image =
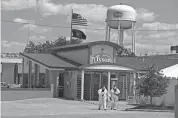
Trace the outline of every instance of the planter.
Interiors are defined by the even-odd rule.
[[[129,103],[127,104],[133,105],[131,104],[136,104],[136,101],[135,96],[128,96],[127,102]]]

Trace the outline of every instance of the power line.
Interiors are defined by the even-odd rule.
[[[68,28],[70,27],[59,25],[48,25],[40,24],[32,23],[20,22],[10,21],[4,20],[0,20],[3,22],[13,23],[20,24],[25,24],[23,25],[27,24],[32,25],[40,26],[53,27],[57,27]]]
[[[67,28],[71,28],[69,26],[59,25],[47,25],[34,23],[20,22],[11,21],[5,20],[0,20],[3,22],[13,23],[18,24],[26,24],[39,26],[50,27],[54,27]],[[163,29],[161,30],[134,30],[137,31],[178,31],[178,29],[171,29],[167,30]],[[106,30],[103,28],[96,28],[86,27],[81,28],[83,29],[96,30]]]

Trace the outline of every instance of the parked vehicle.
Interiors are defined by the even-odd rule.
[[[9,84],[5,83],[6,82],[1,82],[1,88],[10,88]]]
[[[10,86],[9,84],[10,88],[20,88],[22,86],[19,84],[10,84]]]

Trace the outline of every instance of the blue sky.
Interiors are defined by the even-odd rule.
[[[24,23],[29,22],[33,24],[52,25],[66,26],[69,27],[70,25],[70,13],[71,9],[74,9],[74,12],[79,13],[88,20],[88,27],[93,28],[98,28],[105,29],[105,24],[106,12],[108,7],[122,3],[129,5],[136,9],[137,13],[137,19],[136,30],[140,30],[136,32],[136,50],[137,54],[144,54],[146,50],[150,53],[155,52],[163,53],[170,52],[170,45],[178,45],[178,30],[171,30],[174,29],[178,29],[178,17],[177,13],[178,9],[178,0],[38,0],[38,5],[36,0],[2,0],[2,5],[1,20],[9,21],[24,22]],[[70,29],[61,27],[52,27],[42,26],[30,25],[30,32],[28,33],[28,24],[22,24],[5,22],[1,22],[1,29],[2,27],[1,38],[2,52],[19,52],[23,50],[28,39],[33,41],[37,43],[39,42],[43,42],[47,40],[55,40],[58,36],[62,36],[69,37],[69,33]],[[88,39],[83,42],[88,42],[100,40],[104,40],[105,30],[97,30],[85,29],[85,27],[77,27],[86,33]],[[130,48],[131,46],[131,38],[130,31],[126,31],[125,33],[124,46]],[[117,34],[113,31],[111,34],[111,40],[116,43]],[[145,31],[147,30],[167,30],[165,31]]]

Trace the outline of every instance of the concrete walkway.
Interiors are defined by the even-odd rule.
[[[96,105],[85,103],[78,101],[67,100],[48,98],[43,98],[39,99],[22,100],[16,101],[4,101],[1,103],[2,113],[1,111],[2,118],[117,118],[151,118],[173,118],[174,114],[172,113],[167,113],[147,112],[130,112],[122,111],[123,108],[121,108],[116,111],[106,110],[108,111],[102,111],[104,110],[98,111],[97,108],[98,108]]]

